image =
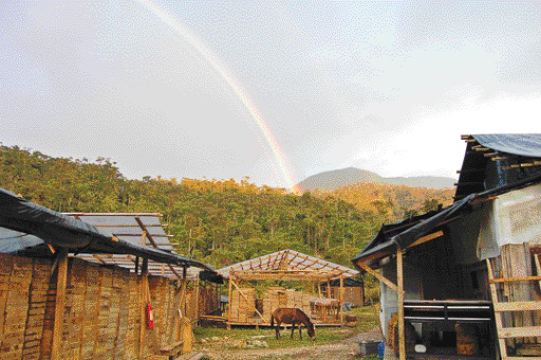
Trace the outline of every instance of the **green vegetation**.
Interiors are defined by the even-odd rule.
[[[84,159],[54,158],[38,152],[0,145],[0,187],[22,195],[28,199],[58,211],[75,212],[124,212],[137,211],[162,213],[169,232],[176,235],[173,241],[179,252],[220,267],[271,252],[289,248],[309,254],[314,254],[338,263],[350,265],[350,260],[373,236],[383,222],[390,220],[395,213],[391,211],[398,198],[410,196],[406,188],[402,190],[391,198],[385,199],[386,193],[379,192],[373,195],[349,191],[314,195],[307,193],[301,196],[289,193],[285,190],[265,186],[259,187],[245,179],[239,182],[232,180],[217,180],[169,179],[145,177],[140,180],[126,179],[111,160],[100,158],[93,162]],[[357,196],[367,200],[369,205],[363,207],[361,202],[351,201]],[[432,201],[421,192],[422,201]]]

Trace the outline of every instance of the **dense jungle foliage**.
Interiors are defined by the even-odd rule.
[[[286,248],[320,256],[350,266],[350,259],[370,240],[383,222],[393,221],[406,214],[435,207],[440,200],[449,201],[446,193],[389,185],[375,185],[371,193],[351,187],[330,193],[294,195],[282,189],[253,185],[246,178],[241,181],[225,180],[164,179],[159,177],[145,177],[140,180],[127,179],[120,172],[115,163],[108,159],[100,158],[93,162],[84,159],[54,158],[38,152],[14,147],[0,146],[0,187],[22,195],[30,200],[58,211],[73,212],[161,212],[164,216],[163,222],[168,224],[168,232],[176,236],[172,239],[180,253],[189,255],[218,267]],[[374,191],[379,186],[383,186],[381,191]]]

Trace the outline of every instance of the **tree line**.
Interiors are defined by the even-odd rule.
[[[0,150],[0,186],[44,206],[63,212],[159,212],[164,215],[163,222],[168,224],[167,231],[175,236],[172,240],[178,252],[220,267],[261,255],[288,248],[347,265],[351,264],[350,260],[375,234],[383,222],[393,221],[410,212],[436,206],[440,200],[449,201],[445,194],[400,188],[394,195],[381,191],[376,194],[361,190],[357,193],[352,189],[333,192],[295,195],[284,189],[254,185],[246,178],[239,181],[229,180],[164,179],[158,176],[129,179],[122,175],[115,162],[104,158],[94,160],[52,157],[36,151],[1,145]],[[397,208],[398,202],[411,205],[411,208]],[[413,196],[417,201],[403,202],[396,199],[409,199]]]

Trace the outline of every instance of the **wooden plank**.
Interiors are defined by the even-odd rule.
[[[523,327],[502,328],[498,335],[499,338],[504,339],[508,338],[531,337],[541,337],[541,327],[537,326],[527,326]]]
[[[398,309],[398,318],[399,340],[399,360],[406,360],[405,332],[404,307],[404,288],[403,265],[403,253],[402,249],[398,248],[396,252],[397,279],[398,293],[398,303],[397,301]]]
[[[68,266],[68,254],[65,248],[58,251],[57,279],[56,286],[56,293],[54,323],[52,343],[51,358],[53,360],[62,359],[61,349],[63,328],[64,313]]]
[[[340,322],[343,323],[344,323],[344,313],[342,310],[342,306],[344,303],[344,280],[343,275],[340,275],[339,282],[340,287],[339,288],[339,293],[340,309],[339,307],[340,315]]]
[[[532,276],[516,277],[498,278],[490,279],[489,282],[494,284],[499,283],[521,282],[536,281],[541,281],[541,275],[536,275],[538,276]]]
[[[541,275],[541,254],[534,254],[534,260],[537,273],[537,275]],[[541,291],[541,281],[539,281],[539,287]]]
[[[527,356],[528,357],[514,356],[509,356],[501,359],[506,360],[541,360],[541,357],[536,357],[538,356],[533,357]]]
[[[373,276],[381,282],[382,282],[388,287],[396,292],[400,291],[397,285],[393,283],[393,282],[382,275],[378,272],[374,270],[366,264],[360,261],[357,265],[365,271]]]
[[[228,285],[228,313],[227,320],[230,321],[231,321],[231,312],[232,294],[232,279],[233,275],[234,274],[230,273]]]
[[[499,303],[496,286],[496,284],[490,281],[493,280],[494,276],[493,270],[491,264],[490,259],[486,259],[487,271],[490,287],[492,301],[495,308]],[[500,353],[500,355],[503,359],[507,358],[507,348],[505,340],[498,336],[498,342]],[[503,327],[502,312],[495,312],[495,322],[497,334],[499,335]]]
[[[501,312],[527,311],[537,311],[541,310],[541,301],[524,301],[520,302],[496,303],[492,306],[494,307],[494,311]]]
[[[421,237],[416,240],[407,247],[409,249],[426,243],[444,236],[444,232],[440,230],[430,234]]]
[[[191,319],[194,320],[199,320],[199,307],[200,287],[200,282],[199,277],[198,277],[195,282],[194,286],[195,296],[195,319]]]
[[[148,259],[144,258],[143,260],[141,278],[139,298],[141,312],[140,315],[140,322],[139,345],[139,358],[144,359],[145,336],[146,330],[146,315],[145,311],[146,305],[146,293],[148,284]]]

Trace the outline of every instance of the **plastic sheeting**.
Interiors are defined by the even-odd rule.
[[[541,158],[541,134],[481,134],[477,135],[472,135],[475,139],[478,142],[485,147],[501,152],[520,156],[537,158]]]
[[[52,245],[77,252],[123,254],[129,254],[146,258],[159,262],[174,264],[187,267],[192,266],[211,271],[215,271],[205,264],[173,253],[134,244],[121,239],[115,240],[99,232],[95,226],[33,203],[4,189],[0,189],[0,226],[12,230],[25,234],[30,234]],[[12,247],[10,253],[16,253],[23,249],[25,245],[17,244],[12,237],[22,235],[10,233],[5,238],[3,248]],[[11,242],[13,245],[5,245]]]
[[[480,259],[484,259],[500,255],[500,247],[507,244],[520,244],[524,243],[535,244],[541,244],[541,184],[537,184],[523,189],[516,190],[500,195],[493,201],[481,222],[477,254]]]

